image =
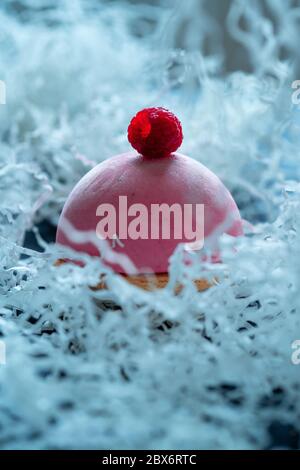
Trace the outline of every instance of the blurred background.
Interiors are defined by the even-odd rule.
[[[0,448],[195,448],[223,449],[299,448],[299,368],[291,360],[293,342],[300,338],[299,304],[299,249],[300,105],[292,101],[293,82],[300,78],[299,38],[300,28],[300,0],[281,0],[2,0],[0,7],[0,78],[6,86],[6,104],[0,106],[0,339],[6,343],[6,365],[0,365]],[[88,289],[105,269],[98,260],[86,260],[86,267],[66,266],[57,269],[53,265],[59,254],[54,244],[56,225],[65,200],[77,181],[98,162],[129,149],[126,133],[130,118],[141,108],[161,105],[172,110],[182,121],[184,133],[182,152],[200,161],[218,174],[234,195],[243,217],[252,227],[234,250],[228,240],[224,240],[222,266],[200,266],[187,277],[213,275],[222,282],[202,294],[194,292],[192,282],[187,283],[181,295],[175,298],[168,289],[152,296],[135,290],[112,274],[107,291],[97,295]],[[176,254],[170,264],[170,277],[185,274]]]

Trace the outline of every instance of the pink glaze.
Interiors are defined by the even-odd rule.
[[[86,174],[78,183],[69,196],[63,209],[60,220],[64,217],[78,229],[84,231],[95,230],[100,217],[96,215],[96,208],[103,203],[111,203],[117,210],[119,203],[119,195],[128,197],[128,206],[135,203],[142,203],[150,210],[151,204],[204,204],[205,216],[205,224],[204,233],[206,239],[225,222],[229,220],[229,224],[224,231],[230,235],[237,236],[242,235],[242,224],[239,212],[235,202],[229,192],[217,176],[204,166],[191,158],[178,153],[172,154],[168,157],[156,159],[147,158],[135,153],[125,153],[111,158],[98,165]],[[129,238],[122,241],[124,248],[115,243],[114,251],[127,254],[141,273],[149,271],[160,273],[168,272],[168,260],[178,243],[185,240],[172,239],[168,240],[139,239],[134,241]],[[56,239],[57,243],[69,246],[78,251],[85,252],[93,256],[98,256],[97,249],[91,244],[75,244],[66,237],[61,228],[59,221]],[[124,272],[120,266],[114,264],[113,268],[118,272]]]

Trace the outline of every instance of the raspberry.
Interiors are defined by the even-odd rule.
[[[165,157],[176,151],[181,145],[183,138],[181,123],[175,115],[166,109],[159,107],[157,108],[147,108],[139,111],[131,121],[128,128],[128,139],[133,148],[137,150],[141,154],[146,157]]]

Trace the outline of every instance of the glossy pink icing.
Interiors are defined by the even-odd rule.
[[[237,206],[230,193],[217,176],[204,166],[195,160],[181,154],[175,153],[168,157],[152,159],[141,156],[136,153],[131,152],[112,157],[96,166],[83,177],[74,188],[67,200],[63,209],[60,220],[64,217],[79,230],[95,230],[100,218],[96,214],[96,210],[99,204],[109,203],[118,208],[120,194],[128,197],[128,206],[135,203],[142,203],[150,210],[151,204],[157,204],[166,203],[170,205],[175,203],[184,204],[204,204],[205,210],[205,239],[214,233],[226,220],[231,221],[225,232],[233,236],[238,236],[243,234],[241,218]],[[175,248],[180,241],[175,239],[165,240],[142,239],[136,240],[123,240],[124,246],[115,245],[114,250],[128,255],[140,272],[152,271],[158,273],[168,272],[168,261]],[[57,243],[69,246],[76,250],[81,251],[97,256],[97,249],[91,244],[74,244],[65,235],[62,230],[59,221],[56,239]],[[124,272],[120,266],[114,264],[113,268],[118,272]]]

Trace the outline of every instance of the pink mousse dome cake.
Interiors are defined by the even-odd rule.
[[[135,275],[129,275],[120,264],[108,263],[117,273],[126,276],[127,280],[141,287],[148,288],[148,273],[155,273],[155,287],[164,287],[168,281],[168,269],[170,257],[179,243],[185,243],[191,248],[195,242],[190,236],[196,233],[198,221],[196,207],[203,207],[204,215],[202,226],[202,241],[215,240],[224,232],[235,237],[243,234],[242,223],[238,208],[230,193],[216,175],[200,163],[189,157],[175,152],[182,142],[182,130],[180,122],[172,113],[163,108],[149,108],[141,111],[133,118],[128,128],[128,139],[136,151],[122,154],[109,158],[92,169],[77,183],[66,201],[58,225],[56,242],[92,256],[102,256],[96,246],[91,242],[80,243],[72,241],[65,228],[63,221],[67,221],[79,231],[92,231],[100,238],[105,238],[114,252],[127,255],[136,268]],[[191,235],[179,225],[188,220],[191,225]],[[200,290],[208,287],[208,283],[200,279],[196,284]],[[185,216],[185,208],[190,208],[189,217]],[[97,288],[104,286],[102,281]]]

